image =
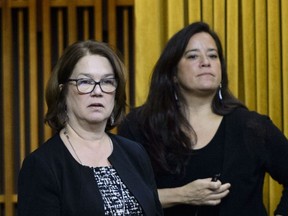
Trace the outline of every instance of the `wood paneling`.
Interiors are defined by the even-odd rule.
[[[0,124],[0,165],[0,216],[14,216],[17,212],[17,177],[22,162],[26,155],[35,149],[52,135],[51,129],[43,123],[46,110],[45,101],[45,87],[53,67],[59,57],[68,45],[78,40],[94,39],[107,42],[118,49],[123,55],[123,59],[130,72],[128,78],[133,77],[134,21],[134,0],[128,0],[22,0],[0,0],[1,24],[0,37],[1,41],[0,66],[0,85],[1,89],[0,104],[1,117]],[[128,85],[127,93],[133,92],[132,87]]]

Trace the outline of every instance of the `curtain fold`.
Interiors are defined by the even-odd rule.
[[[243,27],[240,35],[240,39],[239,43],[240,43],[239,56],[242,67],[239,72],[241,74],[243,70],[243,82],[239,85],[241,85],[241,89],[244,89],[242,100],[246,100],[246,105],[251,109],[256,110],[256,104],[257,100],[256,95],[256,83],[255,52],[256,54],[255,45],[255,18],[254,20],[255,15],[255,11],[254,2],[250,0],[242,0],[240,5],[242,12],[243,16],[241,18],[241,22]]]
[[[224,41],[221,37],[222,43],[226,43],[226,48],[224,51],[226,58],[227,68],[230,86],[231,91],[233,92],[236,97],[239,97],[239,99],[242,99],[241,96],[238,91],[238,85],[243,84],[243,74],[239,74],[240,67],[239,62],[239,36],[240,38],[239,31],[239,1],[237,0],[231,0],[226,2],[226,8],[227,8],[225,20],[226,28],[225,35],[226,33],[226,41]]]
[[[268,57],[267,38],[268,38],[267,33],[267,5],[265,4],[266,0],[256,0],[255,5],[255,26],[257,26],[257,32],[255,29],[255,43],[256,69],[255,74],[256,72],[256,99],[257,97],[256,106],[258,112],[268,114],[268,75],[267,77],[268,71],[268,60],[267,62]]]
[[[201,20],[207,22],[218,34],[222,42],[227,64],[227,69],[229,77],[229,83],[231,91],[251,109],[263,114],[268,114],[273,121],[284,133],[287,138],[288,132],[288,126],[287,122],[288,118],[288,88],[288,1],[283,0],[191,0],[135,0],[136,33],[135,66],[136,73],[135,75],[136,105],[141,105],[145,100],[147,95],[151,72],[156,61],[169,38],[184,26],[192,22]],[[264,192],[264,202],[270,216],[272,215],[281,195],[282,187],[267,175],[265,179]]]
[[[282,63],[283,89],[283,116],[283,130],[287,138],[288,134],[288,99],[287,101],[288,95],[288,9],[288,1],[286,0],[282,0],[281,3],[281,8],[282,8],[281,12],[282,16],[281,18],[282,34],[281,33],[282,41]]]
[[[187,8],[188,8],[187,14],[189,22],[190,24],[190,22],[194,22],[200,20],[201,20],[201,8],[202,10],[201,3],[203,1],[199,0],[189,0],[187,4]]]
[[[283,99],[282,96],[282,85],[281,81],[282,77],[281,75],[284,71],[281,70],[281,39],[280,35],[281,31],[280,20],[281,19],[280,12],[280,1],[273,0],[267,0],[267,11],[268,41],[268,114],[276,125],[280,128],[282,128],[282,117],[283,119],[282,110]],[[270,207],[274,206],[278,203],[279,199],[278,194],[280,194],[282,189],[280,188],[278,184],[274,184],[272,179],[269,178],[269,187],[268,194]],[[272,214],[273,212],[273,208],[269,208],[269,213]]]
[[[162,25],[163,23],[163,10],[160,9],[163,8],[162,1],[157,0],[157,1],[139,1],[135,1],[135,51],[136,49],[135,58],[135,104],[142,104],[147,96],[148,89],[150,77],[150,74],[155,63],[159,56],[161,50],[165,42],[163,38],[163,34],[164,30]]]
[[[166,16],[167,22],[167,35],[169,39],[173,34],[174,36],[175,31],[179,30],[184,27],[185,18],[184,11],[185,13],[184,6],[184,1],[174,0],[169,0],[171,1],[167,1],[167,18]]]

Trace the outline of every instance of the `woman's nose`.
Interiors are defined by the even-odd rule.
[[[210,65],[210,61],[208,57],[204,56],[201,58],[200,67],[209,67]]]
[[[96,84],[92,92],[90,93],[93,95],[97,95],[102,94],[102,90],[99,83],[97,84]]]

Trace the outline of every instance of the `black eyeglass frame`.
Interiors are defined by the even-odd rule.
[[[106,78],[102,79],[99,81],[98,82],[90,78],[82,78],[78,79],[68,79],[67,82],[76,82],[76,87],[79,93],[86,94],[91,94],[89,93],[93,92],[97,85],[99,85],[100,88],[103,93],[112,93],[116,91],[118,83],[117,82],[116,78]],[[78,81],[82,81],[80,80],[87,80],[92,81],[94,82],[94,86],[91,91],[87,92],[84,92],[80,91],[78,85]],[[115,80],[115,89],[112,91],[104,91],[102,88],[101,83],[104,83],[102,82],[106,80]]]

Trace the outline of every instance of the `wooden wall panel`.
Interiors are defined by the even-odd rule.
[[[11,49],[12,39],[11,41],[12,34],[10,2],[4,0],[2,3],[2,33],[2,68],[1,72],[2,86],[2,109],[1,117],[3,120],[2,124],[3,124],[3,140],[4,147],[3,152],[4,153],[3,158],[3,175],[4,173],[3,183],[5,182],[7,183],[2,185],[4,191],[3,197],[3,201],[6,213],[9,215],[13,215],[13,204],[12,199],[14,186],[11,180],[15,177],[12,172],[13,168],[13,138],[13,97],[10,97],[14,95],[13,86],[13,77],[11,72],[12,70],[12,47]],[[9,73],[4,73],[5,70]]]
[[[128,104],[133,103],[133,86],[134,60],[133,53],[134,45],[134,0],[21,0],[0,0],[0,42],[0,86],[1,90],[0,103],[0,204],[0,216],[13,216],[17,214],[17,178],[20,167],[25,156],[35,149],[52,135],[53,131],[43,123],[46,110],[45,101],[45,87],[54,65],[65,48],[70,44],[78,40],[95,39],[109,43],[120,51],[126,65],[129,70],[127,92],[130,96]]]

